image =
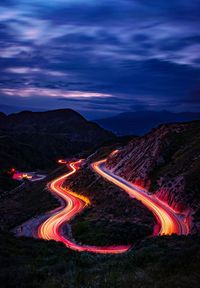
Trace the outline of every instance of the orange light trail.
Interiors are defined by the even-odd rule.
[[[86,197],[78,194],[62,187],[65,180],[72,175],[78,170],[82,160],[77,161],[69,164],[71,171],[64,175],[56,179],[49,184],[49,187],[52,192],[64,200],[66,206],[52,215],[38,227],[38,237],[43,239],[59,241],[65,244],[69,248],[80,252],[84,251],[105,254],[116,254],[128,251],[131,247],[130,245],[112,246],[101,247],[93,246],[80,245],[67,238],[63,234],[62,228],[65,223],[69,222],[72,218],[83,210],[86,206],[90,204],[90,200]],[[154,231],[154,235],[167,235],[176,234],[181,235],[189,233],[189,228],[184,217],[180,217],[172,208],[160,201],[156,197],[147,194],[144,190],[135,186],[131,183],[113,174],[104,167],[106,159],[91,164],[91,166],[95,172],[124,190],[131,196],[142,202],[155,216],[160,227],[159,231]]]
[[[57,212],[51,216],[44,222],[39,226],[38,231],[38,237],[43,239],[59,241],[65,244],[69,248],[80,252],[83,251],[106,254],[116,254],[125,252],[130,249],[131,245],[111,246],[102,247],[81,245],[75,243],[69,239],[68,239],[63,235],[62,228],[64,224],[70,221],[73,217],[79,213],[90,203],[89,199],[81,195],[79,195],[62,187],[64,181],[78,170],[80,164],[81,164],[82,160],[78,160],[80,161],[70,163],[69,165],[71,169],[71,171],[64,175],[58,178],[51,182],[49,186],[50,190],[61,198],[65,201],[66,205],[63,209]]]
[[[180,217],[172,208],[160,201],[155,197],[153,195],[149,195],[142,190],[135,186],[131,183],[113,174],[109,171],[104,168],[104,166],[106,159],[96,162],[91,165],[95,172],[96,172],[103,177],[117,186],[121,188],[127,192],[130,196],[135,198],[143,203],[155,216],[157,220],[160,227],[160,231],[155,233],[161,235],[170,235],[172,234],[185,235],[189,233],[189,228],[183,217]]]

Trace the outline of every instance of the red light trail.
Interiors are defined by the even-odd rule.
[[[71,169],[71,171],[64,175],[58,178],[51,182],[49,186],[52,192],[59,196],[64,200],[66,204],[65,208],[59,211],[54,214],[39,226],[38,231],[38,237],[48,240],[52,240],[59,241],[65,244],[69,248],[80,252],[85,251],[106,254],[115,254],[124,252],[128,250],[131,246],[126,245],[116,246],[110,246],[102,247],[81,245],[77,244],[70,240],[65,237],[62,232],[62,228],[64,224],[72,219],[76,215],[82,211],[89,203],[89,199],[87,198],[72,192],[62,187],[63,184],[66,179],[77,171],[82,160],[78,160],[80,161],[70,163],[69,165]]]
[[[63,187],[64,181],[78,170],[82,161],[82,160],[77,161],[69,164],[71,171],[64,175],[56,179],[49,184],[50,190],[65,201],[66,205],[61,211],[57,211],[39,226],[38,231],[38,237],[48,240],[53,240],[62,242],[69,248],[80,252],[85,251],[106,254],[113,254],[122,253],[128,251],[132,247],[127,245],[102,247],[81,245],[74,242],[64,236],[62,231],[63,225],[70,221],[73,217],[79,213],[90,203],[88,198],[77,194]],[[154,235],[167,235],[176,234],[180,235],[189,233],[189,228],[183,217],[182,218],[173,210],[168,206],[154,197],[146,193],[141,189],[135,186],[129,182],[111,173],[110,171],[106,170],[104,166],[106,159],[93,163],[91,166],[93,170],[107,180],[126,191],[130,196],[135,198],[143,203],[155,216],[160,227],[159,231],[154,231]]]
[[[157,220],[160,227],[160,231],[156,231],[156,234],[163,235],[170,235],[172,234],[185,235],[189,233],[189,228],[188,224],[185,220],[185,217],[178,215],[171,207],[159,200],[153,195],[148,195],[145,191],[131,183],[113,174],[104,167],[106,159],[99,161],[92,164],[92,168],[100,175],[109,181],[113,183],[124,190],[132,197],[142,202],[155,216]]]

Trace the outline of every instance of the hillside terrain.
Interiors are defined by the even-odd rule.
[[[142,239],[153,234],[154,225],[156,221],[153,216],[141,203],[134,199],[127,196],[129,195],[114,185],[106,181],[92,171],[90,167],[90,161],[73,176],[66,180],[65,185],[68,188],[72,191],[85,196],[89,198],[91,203],[84,211],[71,222],[72,228],[72,234],[75,240],[84,244],[101,246],[106,245],[133,244]]]
[[[193,232],[199,231],[200,211],[200,185],[198,179],[200,172],[200,121],[175,124],[166,124],[160,126],[144,136],[135,138],[126,146],[116,154],[109,157],[106,166],[116,174],[121,176],[130,181],[145,188],[158,196],[162,200],[171,205],[175,210],[192,212],[193,218]]]
[[[65,109],[63,110],[56,110],[44,112],[36,112],[24,111],[16,114],[6,115],[2,113],[0,115],[0,160],[1,158],[0,169],[15,166],[19,169],[44,169],[51,168],[59,157],[70,157],[90,149],[94,149],[101,144],[114,138],[113,134],[104,130],[97,125],[84,119],[81,115],[74,111],[69,109]]]
[[[146,133],[151,129],[159,125],[159,124],[168,123],[182,122],[196,120],[200,120],[200,113],[196,112],[175,113],[163,110],[165,111],[149,111],[127,112],[121,113],[115,116],[107,118],[98,119],[94,121],[104,128],[113,132],[118,135],[142,135]]]
[[[71,287],[84,288],[137,287],[151,287],[166,288],[171,287],[190,288],[197,287],[199,282],[199,249],[200,241],[198,235],[179,236],[146,237],[152,234],[155,218],[141,203],[130,197],[123,191],[104,180],[93,172],[90,167],[91,162],[100,160],[110,154],[115,148],[125,145],[127,138],[117,144],[103,147],[88,158],[86,164],[73,176],[66,181],[65,186],[77,192],[90,198],[91,205],[87,208],[81,214],[71,221],[72,235],[77,242],[93,245],[103,245],[125,243],[134,244],[132,250],[120,255],[98,255],[90,253],[79,253],[70,250],[60,243],[24,238],[15,238],[9,231],[14,227],[22,223],[28,219],[57,207],[60,203],[45,189],[46,183],[66,172],[66,167],[61,167],[39,183],[25,183],[24,187],[16,193],[4,193],[0,199],[1,222],[0,241],[0,281],[3,287],[36,288],[34,287],[48,288],[61,287],[66,288]],[[140,152],[144,154],[140,159],[146,168],[148,163],[145,152],[149,150],[149,160],[154,167],[158,154],[156,148],[158,144],[159,149],[169,162],[158,161],[159,169],[150,172],[152,182],[138,180],[140,184],[145,185],[153,190],[156,185],[157,173],[169,165],[178,146],[181,150],[191,145],[197,158],[194,143],[198,140],[199,122],[181,125],[177,129],[177,124],[173,125],[162,126],[148,134],[144,141],[143,137],[136,137],[115,156],[109,158],[108,164],[111,169],[116,169],[116,174],[124,168],[124,173],[128,172],[129,179],[134,179],[133,170],[129,169],[125,172],[126,164],[136,160],[130,153],[137,143],[143,143]],[[158,141],[156,131],[162,131],[162,136]],[[124,166],[117,169],[116,166],[119,159]],[[152,141],[149,149],[143,145]],[[194,160],[190,152],[190,160]],[[131,156],[130,162],[126,159]],[[196,134],[197,139],[192,137]],[[150,137],[151,133],[156,133]],[[139,151],[135,155],[139,156]]]
[[[68,109],[63,110],[56,110],[44,112],[36,112],[24,111],[19,113],[6,116],[4,113],[0,113],[0,192],[14,188],[18,185],[17,181],[12,181],[3,173],[13,167],[20,171],[45,170],[50,171],[56,167],[56,163],[58,159],[63,158],[74,157],[81,153],[82,155],[91,153],[104,142],[114,141],[115,137],[112,133],[108,132],[94,123],[88,121],[75,111]]]
[[[11,229],[27,220],[59,206],[59,202],[46,189],[47,183],[66,172],[66,167],[59,166],[44,179],[38,183],[25,182],[18,190],[0,194],[0,279],[3,288],[12,287],[27,288],[42,287],[76,287],[93,288],[108,287],[151,287],[166,288],[174,286],[184,288],[197,287],[199,282],[199,249],[200,241],[198,235],[151,237],[156,220],[152,214],[141,203],[130,197],[123,191],[95,174],[91,169],[90,164],[105,157],[118,147],[123,147],[117,154],[110,156],[107,162],[107,167],[119,175],[137,184],[145,187],[162,199],[180,211],[192,209],[194,221],[193,231],[198,231],[199,199],[199,157],[200,121],[190,123],[163,125],[142,137],[115,139],[113,135],[99,128],[100,132],[91,132],[92,137],[84,140],[84,136],[78,136],[79,128],[73,130],[75,126],[71,125],[72,130],[71,135],[81,143],[86,143],[86,151],[93,148],[92,143],[97,146],[101,132],[105,140],[113,143],[103,146],[90,156],[83,167],[65,182],[65,186],[76,192],[90,198],[91,204],[83,212],[72,220],[70,224],[71,229],[62,228],[77,242],[87,245],[102,245],[133,244],[133,248],[126,253],[119,255],[99,255],[88,253],[80,253],[69,250],[60,243],[24,238],[15,238],[11,233]],[[38,161],[37,146],[42,138],[41,154],[44,143],[48,149],[48,141],[52,143],[54,149],[60,149],[59,142],[67,133],[61,124],[54,128],[54,124],[40,124],[41,118],[37,125],[32,127],[33,122],[17,120],[15,128],[7,121],[7,131],[1,126],[2,135],[1,139],[5,149],[9,145],[2,141],[9,137],[14,149],[17,137],[23,136],[22,130],[30,131],[22,139],[26,142],[35,140],[35,145],[29,145],[19,142],[19,151],[31,146],[31,153],[26,151],[20,167],[42,167],[42,160],[53,164],[54,158],[48,159],[47,150],[45,156]],[[0,114],[0,122],[5,123],[6,115]],[[9,153],[5,153],[3,159],[9,159]],[[47,130],[51,134],[50,138],[46,138]],[[49,141],[55,134],[55,142]],[[28,161],[35,157],[33,163]],[[19,135],[15,135],[15,131],[19,131]],[[37,135],[36,139],[30,135]],[[82,148],[77,145],[77,150]],[[56,124],[60,123],[57,118]]]

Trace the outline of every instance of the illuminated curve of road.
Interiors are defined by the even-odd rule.
[[[189,233],[189,226],[184,216],[177,213],[170,207],[166,204],[159,200],[153,195],[149,195],[142,189],[137,187],[131,183],[127,181],[122,178],[115,175],[106,169],[105,166],[106,159],[99,161],[92,164],[92,168],[100,175],[117,186],[121,188],[127,192],[130,196],[135,198],[143,203],[155,216],[161,229],[155,234],[164,235],[169,235],[174,234],[181,235],[185,235]]]
[[[58,211],[47,219],[47,220],[40,225],[37,232],[39,238],[49,240],[53,240],[62,242],[69,248],[73,250],[80,251],[85,251],[97,253],[108,254],[114,254],[126,252],[131,246],[129,245],[99,247],[82,245],[74,243],[72,240],[68,239],[63,235],[62,228],[65,223],[70,221],[72,218],[83,210],[85,206],[87,206],[89,199],[88,199],[70,191],[62,187],[63,184],[66,179],[77,171],[82,160],[76,162],[72,162],[69,164],[71,171],[64,175],[58,178],[51,182],[49,186],[50,190],[65,201],[65,206],[62,210]]]
[[[89,199],[64,188],[63,185],[64,181],[78,170],[82,160],[77,161],[69,164],[71,171],[64,175],[56,179],[50,183],[49,187],[51,191],[64,200],[65,204],[64,208],[56,212],[38,227],[38,237],[48,240],[53,240],[62,242],[70,249],[78,251],[85,251],[106,254],[114,254],[126,252],[131,246],[123,245],[125,246],[109,246],[103,247],[80,245],[67,238],[63,234],[62,228],[65,223],[70,221],[73,217],[82,211],[89,203]],[[124,190],[131,196],[142,202],[155,216],[160,228],[155,234],[158,235],[185,234],[189,234],[189,227],[184,218],[179,215],[170,207],[157,199],[156,197],[149,195],[143,190],[135,186],[129,182],[113,174],[105,168],[106,159],[93,163],[91,166],[95,172]]]

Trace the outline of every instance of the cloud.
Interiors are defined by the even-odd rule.
[[[114,97],[125,101],[121,107],[127,110],[129,106],[135,106],[138,110],[141,104],[147,107],[164,107],[180,106],[198,87],[200,67],[199,54],[199,42],[200,36],[199,21],[200,17],[199,0],[188,1],[182,0],[152,2],[147,0],[128,0],[108,1],[80,0],[73,1],[58,0],[54,1],[24,0],[7,0],[0,3],[0,64],[1,76],[0,83],[3,90],[19,96],[24,93],[33,99],[37,93],[41,97],[58,97],[60,93],[68,98],[71,91],[78,91],[84,94],[86,90],[91,100],[94,100],[93,109],[102,109],[102,101],[96,101],[99,96],[110,95],[114,103],[109,102],[109,109],[118,111],[117,103]],[[193,109],[192,103],[188,101],[188,109]],[[92,107],[92,102],[87,102],[90,107]],[[136,105],[137,100],[140,104]]]
[[[61,77],[66,76],[66,73],[65,73],[58,71],[54,71],[38,68],[22,67],[13,67],[5,69],[5,72],[16,74],[40,74],[57,77]]]
[[[67,91],[56,89],[49,89],[32,87],[29,87],[25,88],[20,88],[16,89],[12,88],[4,88],[0,89],[1,93],[7,96],[18,96],[24,98],[36,96],[47,97],[54,97],[73,98],[88,98],[93,97],[91,98],[101,97],[103,98],[112,96],[110,94],[98,93],[93,92],[73,91]]]

